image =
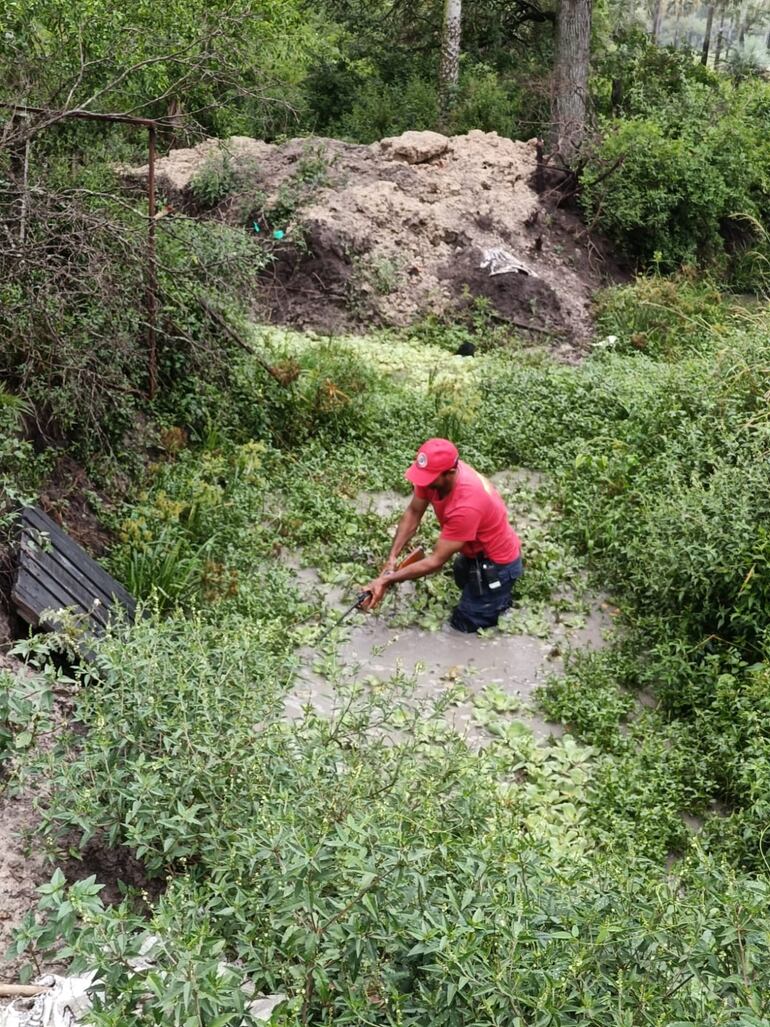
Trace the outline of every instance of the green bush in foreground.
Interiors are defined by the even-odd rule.
[[[167,886],[151,912],[132,902],[103,910],[90,881],[69,893],[57,877],[44,895],[44,919],[28,918],[14,950],[46,950],[63,938],[65,955],[102,968],[109,990],[100,1025],[240,1023],[243,975],[264,993],[285,992],[284,1023],[579,1025],[765,1024],[767,1009],[767,644],[767,335],[762,318],[724,318],[715,298],[699,323],[697,340],[681,337],[677,326],[693,315],[698,286],[685,293],[681,311],[669,288],[650,278],[636,288],[654,315],[655,352],[634,352],[624,343],[636,320],[632,294],[607,300],[620,343],[573,368],[497,348],[466,362],[428,341],[313,338],[272,331],[258,340],[271,359],[297,361],[296,385],[240,422],[263,386],[244,364],[202,444],[153,469],[146,495],[124,516],[116,567],[143,553],[149,562],[178,546],[198,572],[189,589],[171,572],[171,583],[193,612],[148,620],[100,645],[98,665],[78,697],[79,734],[51,757],[49,830],[130,846]],[[521,464],[548,472],[538,489],[539,520],[514,484],[512,505],[532,552],[527,602],[555,602],[586,559],[625,610],[624,634],[612,650],[569,660],[567,676],[546,686],[542,704],[575,733],[550,747],[537,745],[514,724],[481,754],[470,752],[442,723],[442,707],[454,698],[445,681],[435,709],[419,704],[401,676],[388,685],[371,678],[337,688],[330,717],[308,709],[285,721],[286,694],[317,635],[321,599],[299,595],[286,555],[317,565],[323,579],[350,587],[377,563],[388,536],[388,523],[360,504],[359,492],[402,487],[402,471],[422,437],[450,424],[467,457],[487,472]],[[436,579],[397,617],[436,623],[449,603],[445,581]],[[157,935],[157,969],[132,977],[126,962],[150,934]],[[316,658],[332,680],[340,674],[332,640]],[[328,408],[317,400],[345,380],[358,385]],[[693,842],[681,814],[707,818],[699,839]],[[296,437],[282,445],[279,428],[295,408]],[[633,700],[638,690],[654,708],[643,712]],[[244,440],[253,422],[261,441]],[[238,965],[220,975],[219,960]]]
[[[31,914],[17,936],[13,952],[66,945],[60,955],[100,971],[107,992],[94,1017],[95,1024],[240,1024],[246,999],[239,986],[247,978],[261,993],[289,995],[274,1022],[289,1024],[343,1024],[618,1025],[634,1024],[642,1007],[648,1023],[758,1024],[769,1014],[767,884],[735,875],[703,857],[685,879],[665,878],[655,863],[594,853],[580,830],[580,808],[593,786],[592,753],[568,740],[546,751],[523,736],[475,755],[441,725],[442,703],[417,704],[406,681],[342,689],[331,717],[307,710],[298,722],[285,723],[279,690],[280,666],[249,621],[226,619],[216,628],[193,620],[145,621],[125,641],[107,640],[78,702],[77,720],[90,727],[68,763],[55,760],[52,823],[131,845],[168,884],[150,917],[140,916],[129,902],[104,909],[92,878],[67,889],[61,874],[42,890],[40,922]],[[135,974],[129,961],[151,937],[155,966]]]

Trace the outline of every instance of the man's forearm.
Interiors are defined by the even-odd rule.
[[[388,583],[395,584],[404,581],[413,580],[433,573],[441,568],[445,562],[437,558],[432,554],[423,559],[393,572],[387,576]]]
[[[408,542],[413,538],[417,531],[421,521],[421,517],[408,508],[399,522],[388,558],[387,563],[394,562]]]

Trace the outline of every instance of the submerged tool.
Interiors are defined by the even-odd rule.
[[[317,646],[355,610],[360,608],[371,594],[369,591],[363,591],[358,594],[354,603],[343,613],[339,617],[314,643]],[[420,546],[409,553],[397,566],[398,570],[408,566],[424,558],[425,554],[424,549]]]

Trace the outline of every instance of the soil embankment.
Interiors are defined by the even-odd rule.
[[[535,141],[521,142],[474,130],[466,135],[449,137],[430,132],[411,132],[367,146],[320,138],[296,139],[276,146],[244,137],[205,141],[194,148],[172,151],[157,163],[158,188],[173,208],[201,214],[201,193],[226,192],[206,215],[244,227],[264,249],[267,260],[254,313],[273,322],[326,331],[343,331],[366,325],[406,326],[427,315],[454,316],[481,298],[492,316],[547,339],[553,336],[578,348],[591,334],[591,298],[596,289],[619,272],[577,216],[559,208],[534,188],[536,157]],[[127,180],[143,183],[147,167],[124,170]]]

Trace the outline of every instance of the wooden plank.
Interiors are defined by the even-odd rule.
[[[22,511],[22,526],[35,528],[46,533],[49,537],[52,546],[59,555],[62,561],[75,566],[79,571],[104,597],[107,602],[114,598],[127,607],[135,607],[135,600],[127,590],[113,578],[57,525],[53,520],[37,508],[29,507]]]
[[[70,573],[67,567],[56,560],[54,555],[37,548],[31,551],[27,549],[24,564],[26,570],[51,592],[62,596],[63,600],[59,605],[68,607],[75,605],[105,626],[109,618],[109,609],[113,602],[112,598],[106,598],[101,594],[96,594]]]
[[[10,984],[0,984],[0,997],[33,997],[39,994],[45,993],[51,990],[52,985],[32,985]]]
[[[43,548],[39,541],[39,536],[36,529],[34,538],[29,534],[29,529],[25,528],[21,543],[24,554],[24,563],[35,563],[58,581],[72,598],[67,602],[77,602],[86,608],[91,608],[95,599],[99,599],[99,606],[108,609],[117,599],[116,595],[110,595],[102,585],[98,587],[83,574],[78,567],[54,548]],[[129,597],[133,614],[134,600]]]
[[[36,573],[34,566],[27,565],[19,569],[16,583],[12,591],[12,597],[17,609],[28,622],[36,625],[43,624],[52,627],[59,623],[51,620],[41,621],[42,611],[49,610],[70,609],[78,615],[85,615],[89,623],[89,631],[100,635],[104,629],[104,625],[90,615],[89,611],[83,608],[81,604],[70,601],[59,587],[46,576]]]
[[[71,609],[75,614],[86,615],[88,634],[101,635],[109,621],[111,608],[117,605],[123,608],[131,620],[137,607],[134,598],[79,546],[50,518],[37,508],[25,508],[22,512],[22,528],[17,576],[12,591],[12,599],[21,616],[31,624],[52,628],[58,627],[55,623],[40,624],[43,610]]]
[[[88,588],[94,588],[103,595],[106,602],[116,599],[125,606],[131,607],[137,604],[121,584],[112,577],[52,521],[37,509],[24,510],[23,525],[32,538],[34,531],[44,531],[57,558],[73,572],[73,568],[89,582]]]
[[[61,601],[44,586],[43,586],[30,574],[26,568],[19,568],[11,594],[12,600],[17,611],[27,622],[35,626],[41,624],[40,617],[44,610],[62,607]]]

